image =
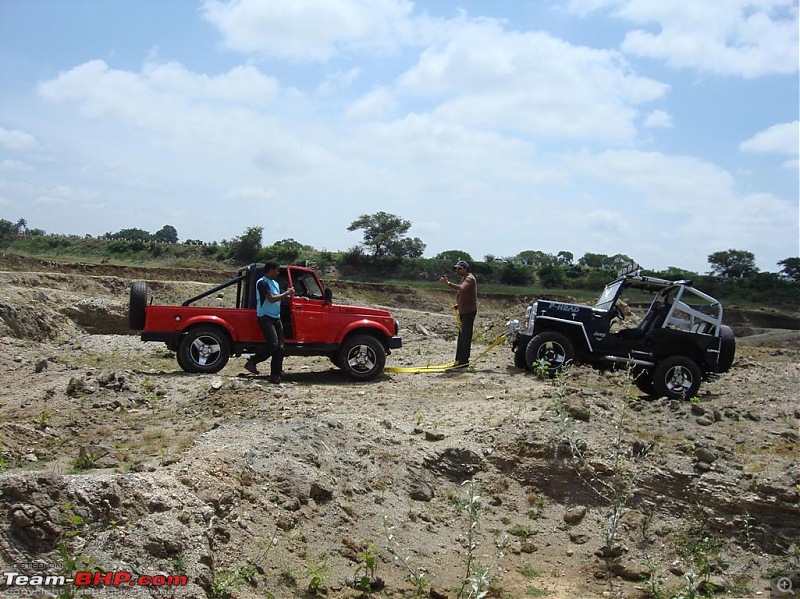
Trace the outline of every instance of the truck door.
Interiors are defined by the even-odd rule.
[[[288,271],[289,275],[289,284],[295,288],[296,293],[294,297],[290,298],[289,303],[295,342],[301,344],[333,343],[334,339],[327,339],[328,335],[331,304],[324,301],[322,287],[318,279],[312,271],[290,267]]]

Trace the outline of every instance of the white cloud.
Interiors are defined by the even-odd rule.
[[[595,155],[583,153],[568,158],[567,164],[573,172],[583,172],[596,180],[595,188],[604,182],[609,187],[603,196],[646,216],[639,229],[629,236],[629,241],[637,247],[654,246],[651,259],[676,265],[687,263],[687,250],[693,254],[695,260],[716,251],[732,247],[752,251],[758,256],[778,256],[789,253],[787,240],[798,239],[798,207],[795,199],[781,199],[769,193],[744,194],[738,191],[734,179],[727,171],[699,158],[684,156],[671,156],[655,152],[605,151]],[[638,203],[646,203],[646,209],[634,209]]]
[[[274,56],[304,60],[327,60],[337,51],[348,48],[389,49],[396,47],[398,40],[406,38],[411,28],[408,18],[413,9],[413,4],[406,0],[371,0],[367,2],[356,0],[293,0],[289,2],[265,2],[261,0],[234,0],[227,2],[219,0],[206,0],[203,9],[203,16],[222,31],[227,46],[238,51],[248,53],[263,53]]]
[[[670,66],[752,78],[772,74],[790,74],[798,71],[798,6],[796,0],[727,0],[719,2],[702,1],[623,0],[569,0],[569,7],[577,13],[584,14],[603,9],[612,9],[612,14],[620,18],[652,29],[639,29],[628,32],[620,48],[629,54],[665,60]]]
[[[636,106],[662,97],[669,90],[667,85],[648,78],[635,75],[618,52],[594,49],[573,45],[541,32],[517,33],[504,30],[497,21],[485,19],[464,24],[453,31],[447,43],[424,50],[416,65],[399,78],[400,90],[426,97],[443,98],[435,112],[436,117],[445,121],[465,123],[482,127],[497,127],[538,135],[625,141],[635,136]]]
[[[30,171],[34,170],[31,165],[21,161],[13,160],[0,160],[0,170],[15,171]]]
[[[355,102],[347,109],[346,116],[351,119],[358,120],[380,120],[387,116],[396,106],[397,103],[390,91],[384,88],[380,88],[367,93]]]
[[[800,122],[794,121],[794,122],[775,125],[764,131],[758,133],[749,139],[740,144],[740,150],[748,152],[763,153],[775,153],[793,155],[800,153]]]
[[[238,200],[236,199],[256,200],[260,202],[273,202],[279,198],[275,191],[257,187],[240,187],[229,191],[225,196],[228,199]]]
[[[318,86],[317,93],[322,96],[331,95],[341,89],[347,89],[357,80],[362,70],[354,67],[346,71],[337,71],[327,75],[325,81]]]
[[[644,126],[648,128],[671,128],[673,125],[671,117],[667,112],[660,110],[655,110],[647,115],[644,122]]]
[[[16,151],[26,151],[36,148],[38,144],[36,138],[28,133],[20,130],[10,130],[0,127],[0,146],[4,147],[9,150]]]
[[[258,106],[273,101],[278,91],[278,84],[274,79],[264,76],[255,67],[243,66],[237,67],[226,73],[213,77],[189,71],[177,63],[155,64],[147,63],[140,73],[111,69],[103,60],[92,60],[61,74],[56,78],[39,84],[39,94],[52,102],[76,101],[83,102],[84,111],[94,116],[134,117],[142,123],[149,119],[153,109],[158,108],[157,113],[162,114],[164,109],[186,107],[217,101],[243,106]]]

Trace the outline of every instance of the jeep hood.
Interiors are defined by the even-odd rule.
[[[383,318],[394,318],[391,313],[387,310],[380,309],[363,306],[358,306],[342,304],[332,304],[331,311],[343,314],[347,314],[358,315],[366,317]]]

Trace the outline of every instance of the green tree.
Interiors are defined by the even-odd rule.
[[[160,230],[153,234],[153,240],[157,242],[163,243],[174,244],[178,242],[178,235],[177,231],[175,227],[171,225],[164,225]]]
[[[532,279],[530,270],[527,266],[511,263],[505,263],[501,269],[500,280],[503,284],[517,286],[523,286],[529,284]]]
[[[147,231],[136,228],[129,228],[127,229],[123,229],[115,233],[106,233],[104,237],[111,240],[132,241],[151,241],[152,235]]]
[[[557,263],[557,258],[551,254],[546,253],[538,250],[526,250],[519,253],[517,257],[522,263],[537,268],[547,265],[553,265]]]
[[[373,256],[378,257],[390,256],[397,257],[420,257],[426,246],[419,238],[410,239],[405,236],[411,226],[411,222],[394,215],[381,211],[371,215],[363,214],[348,227],[348,231],[363,230],[363,245],[371,250]]]
[[[237,263],[248,263],[256,261],[262,246],[262,239],[263,227],[248,227],[240,237],[235,237],[230,243],[230,255]]]
[[[727,278],[741,278],[753,275],[759,271],[755,264],[755,258],[753,253],[741,250],[730,249],[725,251],[720,251],[710,254],[707,259],[712,268],[711,273]]]
[[[15,233],[15,228],[13,223],[4,219],[0,219],[0,239],[12,237]]]
[[[800,257],[791,257],[777,262],[777,265],[782,267],[780,273],[786,277],[794,281],[800,281]]]
[[[296,263],[304,252],[307,256],[314,250],[310,246],[306,246],[291,238],[277,241],[271,246],[265,248],[262,254],[273,260],[286,264]]]
[[[538,269],[537,274],[542,285],[545,287],[550,289],[563,287],[565,280],[565,272],[561,267],[554,265],[545,265]]]
[[[473,259],[469,253],[464,251],[458,250],[448,250],[438,254],[433,258],[436,260],[441,260],[449,262],[453,264],[460,260],[464,260],[471,264],[473,263]]]
[[[573,264],[574,256],[572,252],[566,251],[559,251],[557,254],[557,261],[559,265],[567,266],[571,266]]]

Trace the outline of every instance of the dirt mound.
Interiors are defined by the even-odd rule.
[[[515,368],[508,346],[488,351],[473,369],[456,373],[386,375],[369,384],[352,384],[324,358],[288,358],[282,386],[242,373],[243,360],[234,359],[217,375],[185,375],[163,345],[143,343],[133,335],[87,334],[119,329],[126,315],[129,278],[78,272],[3,272],[0,300],[0,387],[6,390],[0,399],[0,514],[0,552],[6,565],[42,564],[40,571],[70,576],[77,569],[187,577],[175,596],[203,598],[390,597],[466,597],[473,586],[502,598],[688,596],[697,589],[743,598],[768,593],[771,582],[796,569],[800,514],[798,451],[800,364],[796,333],[752,328],[751,345],[742,340],[731,372],[705,384],[693,402],[654,400],[638,394],[623,372],[603,373],[577,366],[561,379],[543,380]],[[387,359],[394,366],[440,364],[452,360],[456,328],[447,291],[332,284],[336,297],[390,306],[401,322],[404,346]],[[478,355],[525,306],[514,298],[482,299],[474,349]],[[195,279],[161,280],[138,274],[164,303],[184,299],[209,286]],[[157,589],[121,589],[121,595],[157,596]]]

